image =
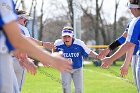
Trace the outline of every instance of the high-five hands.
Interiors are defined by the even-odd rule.
[[[57,48],[56,47],[53,42],[43,42],[43,47],[44,47],[50,50],[53,49]]]
[[[103,59],[109,54],[110,50],[111,49],[107,48],[105,49],[98,54],[98,58],[101,59]]]
[[[109,68],[109,67],[113,62],[110,57],[105,57],[109,54],[110,50],[111,49],[107,48],[105,49],[98,54],[97,57],[99,59],[102,61],[101,67],[104,68]]]
[[[104,68],[109,68],[109,67],[113,62],[110,57],[105,57],[107,58],[102,59],[102,63],[101,67]]]
[[[52,53],[52,58],[49,59],[53,62],[49,63],[51,64],[45,64],[47,63],[43,62],[42,61],[43,65],[47,66],[51,66],[51,67],[55,68],[61,72],[67,71],[70,72],[72,68],[72,63],[67,59],[62,57],[62,53],[61,55],[59,52],[56,52]],[[52,59],[53,59],[54,60],[52,60]]]

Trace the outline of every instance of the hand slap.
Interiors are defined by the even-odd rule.
[[[104,68],[109,68],[110,66],[113,62],[111,61],[110,57],[107,57],[102,60],[102,64],[101,67]]]

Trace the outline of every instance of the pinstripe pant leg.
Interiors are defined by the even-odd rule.
[[[138,60],[138,56],[137,55],[133,55],[132,59],[132,63],[131,64],[133,76],[135,84],[137,88],[138,91],[138,88],[136,76],[136,68]]]
[[[138,90],[139,92],[137,93],[140,93],[140,56],[139,56],[136,69],[136,77]]]
[[[26,71],[19,63],[19,62],[14,56],[13,61],[13,63],[14,71],[16,75],[17,80],[18,82],[20,92],[21,91],[23,83],[24,83]]]

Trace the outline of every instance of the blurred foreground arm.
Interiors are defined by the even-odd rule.
[[[69,61],[59,56],[52,56],[47,52],[46,52],[36,46],[38,45],[36,44],[30,40],[28,39],[20,33],[20,30],[17,23],[14,21],[13,21],[9,23],[4,25],[3,28],[8,37],[10,41],[13,45],[13,46],[21,51],[25,52],[26,53],[30,56],[40,61],[44,64],[50,64],[55,68],[61,71],[69,70],[71,69],[71,65]]]

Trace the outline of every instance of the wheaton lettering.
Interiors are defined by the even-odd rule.
[[[63,53],[63,57],[67,58],[68,57],[78,57],[79,55],[79,53]]]

